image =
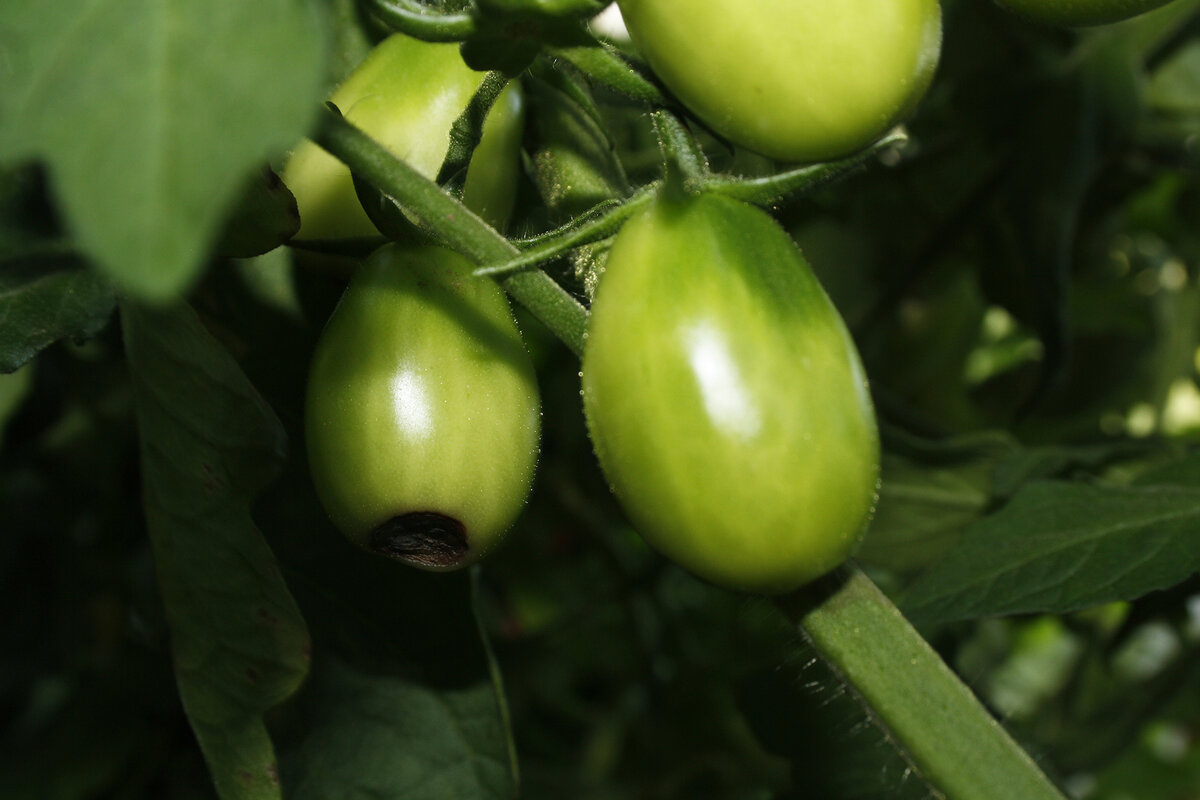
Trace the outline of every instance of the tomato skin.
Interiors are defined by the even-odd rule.
[[[786,593],[841,564],[857,544],[873,509],[878,485],[879,444],[874,415],[859,358],[844,324],[792,240],[767,214],[742,202],[715,196],[659,200],[623,228],[612,249],[592,307],[582,380],[585,412],[595,451],[616,496],[639,531],[657,549],[697,575],[721,586],[757,593]]]
[[[481,84],[485,74],[472,70],[463,62],[456,44],[427,43],[397,33],[380,42],[329,98],[344,116],[426,177],[434,179],[448,151],[450,129]],[[291,154],[281,176],[296,198],[302,223],[296,239],[337,239],[378,235],[357,199],[349,169],[317,145],[305,140]],[[493,226],[503,230],[512,211],[519,172],[519,149],[524,120],[524,100],[519,86],[515,81],[499,96],[484,125],[483,137],[471,161],[464,190],[464,202]]]
[[[335,524],[356,545],[435,572],[463,567],[479,559],[496,545],[518,515],[529,492],[537,455],[540,415],[536,378],[504,295],[494,281],[470,276],[471,263],[445,248],[384,246],[363,263],[328,321],[313,355],[306,399],[306,438],[312,477],[320,499]],[[460,523],[465,543],[459,541],[453,522]]]
[[[810,162],[847,156],[875,140],[912,111],[932,81],[940,50],[941,18],[938,0],[838,0],[834,1],[768,0],[618,0],[629,34],[653,70],[691,112],[724,137],[751,150],[786,162]]]
[[[1073,27],[1112,23],[1136,16],[1167,4],[1171,0],[996,0],[999,6],[1031,21],[1047,25]]]

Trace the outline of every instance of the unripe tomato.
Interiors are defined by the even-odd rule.
[[[483,81],[484,73],[472,70],[463,62],[456,44],[426,43],[397,33],[380,43],[330,97],[345,117],[429,179],[435,177],[449,151],[449,131]],[[305,140],[292,152],[281,176],[296,197],[302,224],[296,239],[336,239],[377,235],[375,228],[357,200],[350,172],[343,164],[314,143]],[[515,81],[499,96],[484,125],[483,136],[470,165],[464,189],[464,202],[493,226],[502,229],[512,211],[519,171],[519,150],[523,120],[523,98]]]
[[[866,146],[911,112],[930,84],[940,52],[941,18],[937,0],[691,0],[617,0],[632,39],[656,74],[698,118],[734,143],[779,160],[799,163],[843,157]]]
[[[1054,26],[1085,26],[1110,23],[1133,17],[1164,5],[1170,0],[997,0],[997,4],[1003,8],[1032,21]]]
[[[613,246],[593,304],[583,365],[584,408],[595,451],[617,498],[645,538],[667,556],[710,582],[745,591],[768,593],[786,592],[834,568],[852,552],[869,518],[877,493],[879,448],[875,418],[859,358],[843,322],[792,240],[765,212],[738,201],[715,196],[663,198],[624,226]]]
[[[389,244],[372,255],[359,269],[323,330],[312,360],[306,401],[306,432],[311,474],[319,497],[333,521],[352,542],[364,548],[430,570],[454,569],[471,564],[495,546],[521,510],[531,485],[537,453],[540,416],[536,379],[504,295],[494,281],[470,276],[471,264],[451,251],[436,247],[403,248]]]

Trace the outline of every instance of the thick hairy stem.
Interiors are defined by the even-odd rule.
[[[777,602],[822,657],[861,700],[871,716],[923,780],[939,796],[953,800],[1064,800],[1064,796],[985,708],[872,581],[852,565],[839,570],[815,584]]]

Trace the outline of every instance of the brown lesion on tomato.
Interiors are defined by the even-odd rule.
[[[431,568],[452,568],[460,564],[467,557],[469,546],[465,526],[458,520],[437,512],[419,511],[394,517],[376,527],[370,534],[369,547],[374,552],[418,567]]]

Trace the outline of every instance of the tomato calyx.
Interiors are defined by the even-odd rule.
[[[439,512],[427,511],[417,511],[394,517],[376,527],[369,536],[369,546],[372,551],[414,566],[429,568],[452,568],[461,563],[467,554],[469,547],[466,529],[462,522]]]

